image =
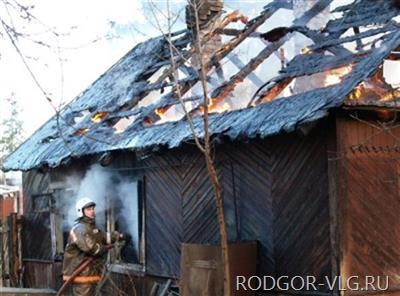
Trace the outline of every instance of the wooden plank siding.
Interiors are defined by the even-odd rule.
[[[327,164],[327,143],[322,131],[320,130],[311,135],[300,139],[293,136],[282,137],[274,146],[272,194],[273,198],[274,224],[274,254],[276,270],[276,276],[293,276],[300,275],[305,277],[308,275],[317,276],[317,282],[324,282],[323,277],[331,273],[331,256],[329,214],[329,206]]]
[[[340,175],[339,180],[342,193],[339,200],[340,233],[341,275],[345,278],[352,276],[359,276],[361,285],[365,284],[365,276],[389,276],[390,291],[378,294],[383,295],[395,295],[400,294],[400,223],[399,214],[400,210],[399,185],[400,149],[400,128],[397,123],[383,125],[374,119],[360,119],[343,117],[337,119],[338,146],[338,162],[340,166]],[[363,295],[362,291],[357,295]]]
[[[331,271],[331,254],[329,224],[329,211],[326,125],[324,120],[307,135],[293,133],[272,137],[265,140],[252,140],[247,143],[237,142],[228,142],[217,146],[215,155],[217,168],[224,194],[224,203],[229,239],[233,242],[238,241],[255,240],[259,242],[259,258],[258,274],[275,276],[284,275],[304,275],[329,276]],[[144,179],[145,203],[145,262],[147,275],[178,278],[180,274],[180,249],[183,242],[190,243],[215,244],[219,242],[219,234],[215,204],[212,189],[203,157],[194,145],[186,145],[178,149],[165,150],[135,163],[130,152],[125,161],[118,161],[112,165],[112,169],[134,168]],[[24,174],[25,196],[25,213],[33,214],[34,208],[32,203],[33,195],[50,193],[51,182],[62,182],[62,175],[83,169],[79,163],[73,163],[69,167],[46,174],[42,174],[34,171]],[[33,262],[27,276],[33,287],[35,280],[33,271],[40,265]]]
[[[218,172],[223,187],[228,235],[231,241],[250,240],[258,240],[260,246],[259,275],[315,275],[319,277],[329,276],[331,271],[331,244],[330,239],[327,152],[327,137],[322,129],[316,129],[306,137],[293,133],[264,140],[254,140],[249,143],[229,143],[218,146],[216,152],[216,160]],[[172,276],[179,276],[180,243],[184,242],[212,244],[218,243],[219,236],[215,205],[212,188],[209,182],[203,156],[192,146],[161,153],[146,160],[146,200],[147,272]]]
[[[180,244],[182,240],[182,210],[180,188],[182,187],[179,167],[175,164],[177,155],[172,154],[164,157],[155,157],[150,161],[146,161],[146,165],[158,167],[157,168],[146,171],[145,178],[146,210],[146,218],[145,222],[146,228],[146,266],[149,273],[160,275],[178,276],[179,272]]]
[[[273,224],[274,220],[271,193],[272,185],[271,142],[263,141],[255,141],[249,144],[241,144],[237,143],[224,154],[228,155],[233,168],[235,188],[234,195],[236,202],[237,210],[238,240],[259,240],[260,256],[259,273],[263,275],[275,275],[275,265],[273,241]]]
[[[33,170],[23,174],[22,182],[23,192],[23,197],[24,213],[33,212],[33,196],[37,194],[46,194],[50,192],[50,174],[46,173],[42,173],[37,170]]]

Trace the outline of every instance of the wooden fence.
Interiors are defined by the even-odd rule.
[[[21,223],[22,219],[15,213],[11,213],[10,215],[3,219],[0,223],[0,287],[20,287],[23,270],[22,268],[21,255]]]

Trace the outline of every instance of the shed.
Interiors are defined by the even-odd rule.
[[[372,0],[355,1],[331,11],[337,15],[321,30],[311,30],[305,25],[333,1],[320,0],[308,11],[294,20],[291,26],[275,28],[262,33],[257,31],[279,10],[292,8],[291,1],[274,1],[265,6],[258,16],[246,22],[238,12],[227,14],[201,39],[204,44],[218,36],[226,37],[216,51],[211,52],[205,63],[210,99],[209,131],[215,145],[215,163],[222,183],[229,239],[233,242],[255,240],[259,243],[258,276],[315,276],[320,285],[315,294],[338,293],[337,285],[331,292],[325,278],[360,276],[360,286],[368,288],[359,295],[373,293],[364,276],[389,275],[389,291],[400,291],[400,221],[397,216],[400,209],[399,188],[399,145],[398,102],[400,90],[383,79],[383,60],[397,60],[400,41],[398,18],[400,10],[396,1]],[[155,282],[165,282],[168,278],[179,281],[181,243],[217,244],[220,239],[213,195],[202,156],[193,145],[193,134],[187,119],[183,116],[179,98],[184,101],[193,120],[193,128],[202,138],[202,96],[198,94],[199,77],[195,64],[188,63],[193,54],[191,31],[186,30],[172,34],[172,40],[163,35],[137,45],[61,111],[44,125],[5,160],[4,170],[23,170],[24,206],[26,224],[25,241],[31,247],[23,252],[26,268],[26,286],[38,288],[56,288],[60,281],[59,261],[62,256],[68,217],[67,207],[79,191],[71,185],[71,177],[80,180],[94,192],[106,184],[102,205],[107,211],[100,222],[108,229],[128,230],[133,225],[134,244],[110,265],[116,285],[125,291],[134,288],[143,295],[148,295]],[[288,61],[281,59],[283,67],[273,78],[263,78],[258,70],[271,64],[275,54],[295,34],[305,35],[312,43]],[[325,76],[318,87],[300,91],[293,90],[295,81],[314,78],[319,72]],[[238,49],[245,44],[254,46],[254,56],[244,63]],[[181,75],[176,83],[171,77],[177,67]],[[170,61],[170,42],[179,52],[172,52],[174,66]],[[236,72],[229,72],[228,62],[237,67]],[[233,30],[229,23],[244,21]],[[127,220],[123,213],[126,208],[130,214]],[[40,234],[45,240],[34,240]]]

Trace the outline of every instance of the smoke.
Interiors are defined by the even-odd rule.
[[[83,178],[73,175],[66,178],[67,185],[70,190],[69,198],[65,198],[62,206],[68,227],[71,228],[74,224],[77,217],[75,206],[78,199],[85,197],[92,199],[96,204],[96,226],[103,230],[106,230],[106,212],[112,209],[114,216],[114,221],[118,231],[128,233],[132,238],[132,244],[130,247],[134,249],[136,258],[139,245],[139,207],[138,182],[131,176],[127,177],[113,171],[108,170],[101,166],[96,164],[91,166],[86,172]]]
[[[138,185],[137,181],[125,182],[122,179],[118,187],[117,194],[120,204],[120,209],[119,216],[116,218],[121,222],[119,222],[122,229],[125,229],[132,238],[131,242],[135,251],[135,256],[138,260],[139,240],[139,206]]]
[[[96,204],[96,223],[100,226],[104,227],[105,223],[106,197],[111,184],[112,178],[111,174],[106,171],[99,165],[92,165],[86,173],[82,180],[75,176],[70,177],[67,179],[67,183],[73,190],[75,198],[72,203],[70,203],[67,216],[68,224],[72,226],[77,217],[75,206],[78,199],[85,197],[92,199]]]

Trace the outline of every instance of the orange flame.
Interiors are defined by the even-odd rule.
[[[348,99],[351,101],[358,100],[362,100],[366,102],[371,101],[381,101],[383,102],[395,100],[400,98],[400,88],[393,88],[383,80],[379,73],[376,73],[375,75],[362,82],[349,94]]]
[[[231,109],[231,107],[229,103],[228,102],[224,102],[222,105],[223,100],[219,98],[213,98],[209,100],[208,107],[208,113],[222,113],[227,111]],[[201,113],[204,113],[204,107],[201,107],[199,108]]]
[[[361,97],[362,93],[362,86],[361,84],[355,88],[349,95],[349,99],[352,100],[357,100]]]
[[[152,125],[154,123],[152,119],[148,117],[145,117],[143,121],[144,125],[147,126]]]
[[[94,123],[98,123],[102,121],[108,114],[108,112],[99,112],[95,113],[91,118],[91,121]]]
[[[74,133],[75,136],[82,136],[87,134],[89,130],[89,128],[81,128],[77,129]]]
[[[168,109],[168,108],[166,105],[165,107],[161,107],[154,110],[156,111],[154,111],[156,115],[157,115],[161,118],[162,118]]]
[[[390,101],[395,99],[400,98],[400,89],[394,89],[396,90],[392,90],[388,92],[387,93],[382,95],[381,98],[382,101]]]
[[[311,49],[309,47],[305,47],[301,49],[301,54],[307,54],[311,53]]]
[[[325,78],[325,86],[328,86],[340,83],[342,81],[343,77],[344,76],[351,72],[352,68],[351,64],[350,66],[346,66],[334,69],[328,72],[326,77]]]

